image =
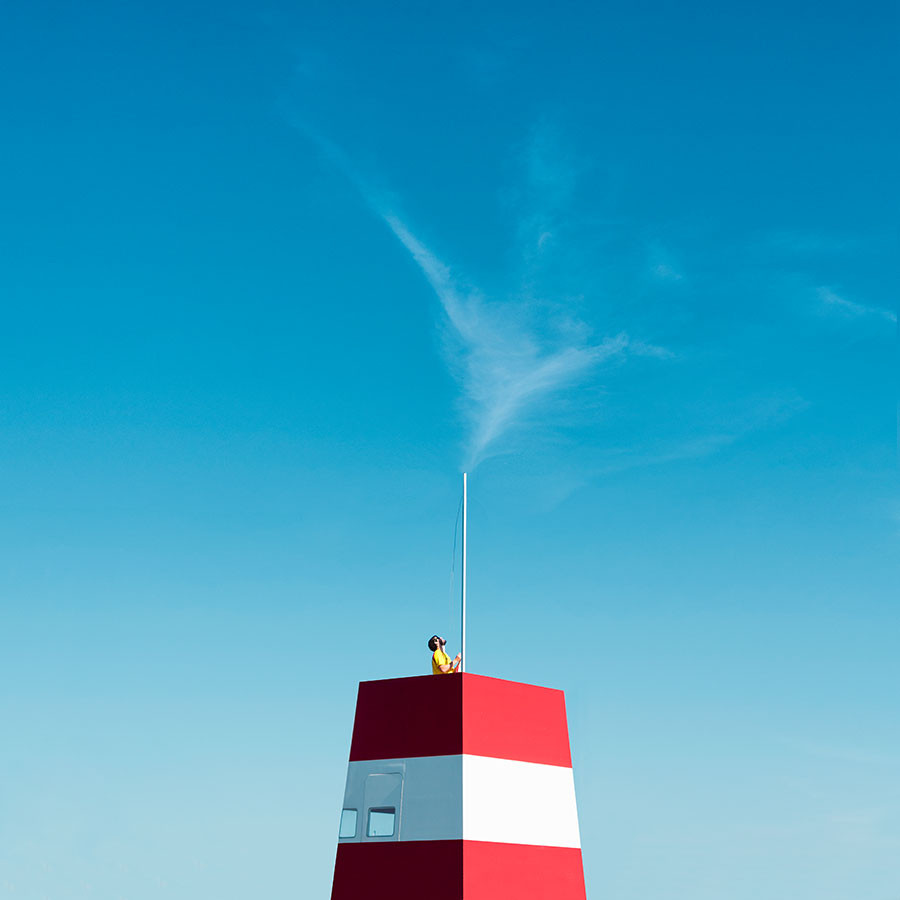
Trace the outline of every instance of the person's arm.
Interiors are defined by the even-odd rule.
[[[458,671],[461,660],[461,654],[457,654],[450,667],[450,671],[454,673]]]

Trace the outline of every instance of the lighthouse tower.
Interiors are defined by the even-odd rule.
[[[586,900],[564,696],[561,691],[466,673],[362,682],[359,687],[331,900],[513,900]]]

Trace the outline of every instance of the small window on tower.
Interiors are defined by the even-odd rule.
[[[357,809],[343,809],[340,822],[339,838],[352,838],[356,836],[357,829],[358,813]]]
[[[367,837],[386,837],[394,834],[395,821],[396,811],[394,807],[371,808],[368,814]]]

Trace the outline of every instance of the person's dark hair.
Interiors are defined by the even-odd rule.
[[[435,635],[428,640],[428,647],[432,652],[436,651],[438,647],[438,643],[440,640],[439,636]]]

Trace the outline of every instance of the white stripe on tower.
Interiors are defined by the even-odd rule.
[[[403,776],[402,801],[395,841],[468,840],[538,846],[581,848],[572,768],[465,754],[458,755],[388,760],[357,761],[349,763],[344,808],[365,810],[365,784],[369,775],[394,771]],[[363,840],[361,831],[350,840]]]
[[[472,755],[463,755],[463,839],[490,842],[580,848],[580,843],[573,773],[571,768]]]

